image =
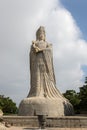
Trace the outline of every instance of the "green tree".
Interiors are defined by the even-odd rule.
[[[67,98],[73,106],[74,108],[75,113],[79,113],[79,105],[80,101],[79,97],[79,93],[78,92],[77,94],[75,90],[68,90],[62,95],[66,96],[64,97]]]
[[[63,95],[70,101],[74,108],[75,112],[75,113],[79,113],[83,112],[84,114],[87,113],[87,77],[85,77],[85,81],[83,86],[78,89],[80,89],[79,93],[76,93],[75,90],[67,90]]]
[[[83,86],[81,87],[80,88],[79,96],[80,100],[81,100],[79,106],[80,104],[80,110],[83,111],[87,111],[87,76],[85,79],[85,82]]]
[[[87,86],[87,77],[85,77],[85,83]]]
[[[10,97],[5,97],[4,95],[0,95],[0,109],[2,109],[3,113],[6,114],[16,114],[18,110],[16,106],[16,103],[13,102],[12,99],[8,98]]]

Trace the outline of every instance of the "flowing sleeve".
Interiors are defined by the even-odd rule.
[[[46,67],[46,69],[50,79],[55,85],[56,87],[56,82],[55,77],[53,65],[53,59],[52,46],[50,43],[49,46],[44,50],[43,51],[43,55]]]

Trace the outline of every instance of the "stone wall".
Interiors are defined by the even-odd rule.
[[[64,127],[69,128],[78,128],[82,127],[83,128],[87,128],[87,117],[78,117],[72,116],[74,117],[67,117],[53,118],[48,118],[47,121],[47,126],[49,127],[53,127],[66,128]]]
[[[70,117],[67,116],[65,117],[54,118],[48,117],[46,121],[47,125],[45,126],[50,127],[55,127],[66,128],[64,127],[69,128],[78,128],[82,127],[83,128],[87,128],[87,117],[75,116]],[[31,117],[27,116],[3,116],[4,121],[5,121],[12,124],[12,125],[17,126],[22,126],[35,127],[39,127],[39,125],[38,118],[34,116]]]
[[[3,120],[6,122],[7,122],[12,125],[15,126],[25,126],[34,127],[38,127],[39,126],[37,117],[33,116],[34,117],[30,116],[31,117],[27,116],[3,116]]]

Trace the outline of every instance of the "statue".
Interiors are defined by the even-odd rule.
[[[69,115],[73,115],[73,108],[72,106],[67,99],[63,97],[63,96],[59,91],[56,86],[55,73],[54,75],[53,61],[52,48],[52,44],[49,44],[46,40],[45,30],[44,27],[41,26],[37,31],[36,34],[36,41],[32,41],[32,43],[30,53],[30,73],[31,83],[30,81],[31,86],[30,91],[27,97],[20,103],[19,110],[19,115],[33,116],[34,115],[47,115],[52,117],[53,116],[60,116]]]
[[[30,54],[30,66],[31,82],[31,87],[29,95],[29,97],[38,96],[50,98],[57,97],[59,97],[59,93],[55,87],[56,85],[54,72],[53,65],[52,49],[52,45],[46,42],[45,39],[45,32],[44,27],[40,27],[37,31],[36,35],[37,39],[37,40],[32,42],[32,44]]]

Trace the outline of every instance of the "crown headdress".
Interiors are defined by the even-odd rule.
[[[39,36],[42,32],[45,36],[45,28],[42,26],[40,26],[36,33],[36,38],[38,41],[39,38]]]

